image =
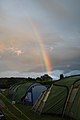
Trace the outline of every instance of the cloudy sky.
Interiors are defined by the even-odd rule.
[[[62,70],[66,72],[69,71],[76,70],[80,70],[80,0],[0,0],[0,76],[11,75],[15,75],[20,74],[20,75],[30,73],[41,73],[46,72],[46,67],[48,65],[44,66],[47,58],[49,63],[50,64],[50,68],[51,71],[58,70]],[[47,55],[47,57],[43,59],[43,55],[45,57],[45,51]]]

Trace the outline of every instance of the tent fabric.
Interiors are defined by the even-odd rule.
[[[25,83],[19,84],[13,86],[13,87],[10,88],[9,93],[10,98],[13,98],[11,99],[17,102],[22,102],[27,103],[34,104],[42,92],[46,90],[47,88],[47,86],[45,85],[40,84],[42,83],[36,83],[29,82]]]
[[[47,88],[48,87],[39,83],[35,83],[31,85],[26,92],[25,99],[26,97],[25,102],[28,103],[34,104],[42,92],[44,92]]]
[[[57,110],[57,114],[61,114],[63,109],[62,106],[64,103],[66,98],[67,92],[65,86],[64,88],[59,86],[58,85],[58,89],[57,90],[57,86],[54,86],[52,90],[51,88],[50,95],[47,100],[46,103],[46,104],[43,109],[43,113],[46,113],[44,112],[49,113],[53,113],[54,111],[55,115]],[[55,95],[55,93],[56,93],[56,94]],[[53,95],[52,96],[52,94],[53,94]],[[64,100],[64,98],[65,98],[65,99]]]
[[[42,101],[38,104],[39,103],[35,103],[39,105],[34,105],[33,107],[34,111],[36,111],[40,113],[44,113],[53,114],[51,113],[57,114],[61,114],[63,110],[62,104],[63,106],[64,104],[66,99],[67,93],[67,89],[66,91],[67,87],[62,86],[52,85],[50,89],[45,92],[47,93],[44,93],[44,98],[42,94],[42,97],[40,98],[41,100]]]
[[[80,87],[79,89],[76,96],[74,101],[73,102],[73,103],[69,112],[69,116],[73,117],[74,118],[78,118],[76,119],[80,120]]]
[[[80,75],[76,76],[73,76],[59,80],[53,83],[53,85],[46,91],[41,96],[36,103],[35,105],[34,103],[33,109],[34,111],[39,113],[40,114],[58,114],[63,116],[67,116],[73,118],[77,120],[80,120]]]
[[[68,103],[65,113],[66,115],[76,119],[79,120],[80,120],[80,79],[76,81],[71,92],[71,93]]]
[[[25,94],[27,90],[32,83],[23,83],[25,84],[22,83],[20,84],[14,85],[11,89],[10,87],[9,94],[10,98],[13,98],[11,99],[17,102],[20,102],[22,97],[26,95]]]

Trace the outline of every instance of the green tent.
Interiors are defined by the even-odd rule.
[[[38,82],[28,82],[26,83],[16,84],[9,89],[8,97],[9,95],[10,99],[12,99],[12,101],[18,102],[22,102],[26,104],[30,104],[33,105],[36,101],[37,99],[43,91],[44,91],[49,87],[46,85],[44,85]]]
[[[21,83],[17,84],[16,84],[9,89],[8,97],[9,95],[11,99],[17,101],[15,102],[20,102],[22,97],[26,95],[25,94],[27,90],[32,83],[28,83],[30,82],[27,83],[23,83],[19,84]]]
[[[80,120],[80,75],[76,75],[78,76],[71,76],[57,81],[53,83],[51,87],[40,96],[37,101],[34,105],[32,109],[36,112],[40,113],[41,114],[53,114],[62,115],[63,117],[66,116],[73,118],[77,120]]]

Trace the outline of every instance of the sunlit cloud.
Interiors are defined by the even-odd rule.
[[[10,50],[18,56],[19,56],[23,54],[25,53],[21,50],[17,48],[10,48]]]
[[[20,50],[16,50],[15,52],[18,56],[24,53],[25,52],[23,52]]]
[[[22,55],[23,53],[24,55],[24,51],[21,50],[21,49],[13,47],[9,47],[6,45],[1,43],[0,46],[0,52],[2,53],[7,52],[8,54],[11,50],[12,53],[14,53],[18,56]]]

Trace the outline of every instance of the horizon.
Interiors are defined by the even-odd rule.
[[[59,80],[60,79],[60,75],[63,74],[64,77],[75,76],[80,75],[80,70],[75,70],[66,72],[62,70],[56,70],[52,72],[51,72],[50,76],[49,74],[45,72],[44,73],[40,72],[42,73],[31,72],[20,74],[21,73],[16,73],[12,71],[13,72],[7,71],[9,72],[3,75],[0,74],[0,78],[28,78],[29,77],[35,79],[38,77],[39,77],[43,76],[47,74],[48,75],[54,80]]]

